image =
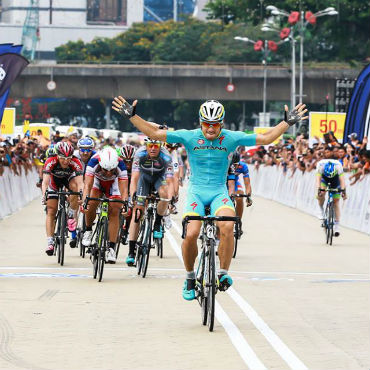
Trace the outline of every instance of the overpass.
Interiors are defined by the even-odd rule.
[[[26,68],[13,86],[11,91],[13,97],[22,98],[26,97],[35,98],[99,98],[110,99],[114,96],[119,94],[128,98],[149,99],[179,99],[200,100],[210,98],[222,100],[262,101],[263,67],[259,65],[235,64],[220,65],[214,64],[127,64],[123,65],[105,64],[58,64],[42,65],[32,64]],[[304,102],[309,103],[323,103],[327,93],[334,97],[335,78],[355,78],[359,73],[359,69],[319,67],[321,68],[304,68]],[[288,67],[271,65],[267,69],[267,100],[279,101],[290,100],[291,73]],[[52,75],[56,85],[56,89],[50,92],[46,86]],[[234,92],[226,92],[226,86],[231,80],[235,86]],[[298,75],[297,77],[297,92],[298,90]]]

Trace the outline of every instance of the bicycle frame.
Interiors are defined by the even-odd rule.
[[[209,331],[213,331],[214,325],[215,303],[215,294],[217,293],[218,287],[216,283],[216,269],[215,258],[216,254],[215,249],[217,228],[214,222],[217,221],[230,221],[237,222],[240,217],[228,216],[185,216],[182,224],[183,228],[182,238],[186,238],[186,231],[188,222],[192,220],[204,221],[202,232],[202,246],[196,273],[196,284],[195,288],[196,294],[196,298],[202,309],[202,324],[204,325],[208,324]]]

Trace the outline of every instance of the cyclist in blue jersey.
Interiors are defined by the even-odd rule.
[[[255,134],[249,135],[243,132],[227,130],[223,128],[225,112],[223,105],[217,101],[213,100],[207,101],[201,105],[199,113],[200,128],[192,130],[181,130],[169,131],[160,129],[158,124],[146,121],[136,114],[137,99],[131,105],[122,96],[113,98],[112,108],[124,117],[128,118],[135,127],[149,137],[163,142],[183,144],[188,154],[188,158],[191,170],[190,180],[185,208],[185,215],[205,215],[205,206],[210,206],[212,215],[223,216],[235,216],[235,211],[228,194],[226,183],[228,168],[234,151],[239,145],[250,146],[270,144],[287,130],[291,126],[309,117],[303,117],[307,111],[304,104],[299,104],[290,111],[285,105],[285,117],[283,121],[263,134]],[[187,274],[183,289],[183,298],[187,300],[195,300],[195,277],[194,264],[198,253],[197,242],[202,222],[193,220],[188,224],[186,236],[182,244],[182,253],[185,267]],[[220,222],[218,226],[220,230],[220,244],[218,250],[218,254],[220,261],[220,268],[218,272],[218,282],[219,290],[225,290],[234,283],[228,273],[233,253],[233,222]]]
[[[247,207],[250,207],[252,205],[251,192],[252,192],[249,173],[248,165],[240,160],[240,155],[236,150],[233,155],[232,162],[229,168],[228,177],[229,194],[244,194],[243,186],[239,180],[239,177],[242,173],[243,178],[246,195],[247,195],[246,202]],[[242,220],[243,213],[244,209],[243,202],[243,198],[237,197],[235,200],[236,215]],[[244,231],[240,230],[241,236]]]

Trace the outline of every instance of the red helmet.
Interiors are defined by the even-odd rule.
[[[127,144],[123,146],[120,151],[120,156],[125,160],[129,160],[133,158],[135,153],[135,147],[129,144]]]
[[[58,142],[55,147],[57,155],[59,156],[66,157],[72,157],[74,150],[73,146],[68,142]]]

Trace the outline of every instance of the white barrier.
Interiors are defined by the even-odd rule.
[[[15,175],[10,169],[6,167],[2,176],[0,176],[0,219],[15,212],[23,207],[31,201],[41,195],[40,189],[36,187],[36,183],[39,177],[37,172],[35,169],[29,170],[26,176],[25,170],[22,168],[19,176]]]
[[[258,170],[253,166],[249,166],[253,193],[259,196],[277,201],[283,204],[303,211],[312,215],[317,215],[319,210],[318,203],[315,196],[316,192],[315,188],[316,172],[303,173],[297,170],[293,175],[289,169],[285,174],[282,168],[261,165]],[[349,186],[349,174],[345,173],[347,187],[346,187],[348,199],[342,202],[342,206],[341,225],[348,227],[370,234],[370,175],[368,175],[361,181],[352,186]]]

